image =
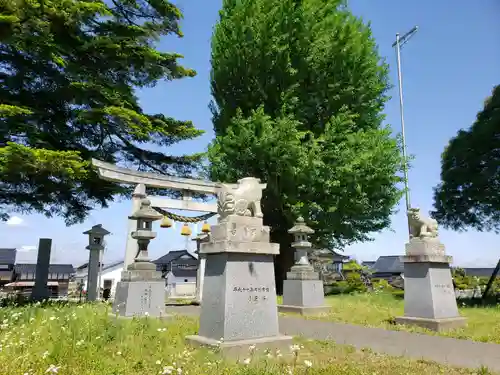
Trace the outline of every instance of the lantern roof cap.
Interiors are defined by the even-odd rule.
[[[149,199],[145,198],[143,199],[142,199],[140,204],[140,208],[134,212],[130,217],[129,215],[129,219],[138,220],[143,219],[141,220],[155,221],[160,219],[164,217],[163,216],[151,207],[151,202]]]
[[[94,225],[91,229],[84,232],[82,233],[84,234],[91,235],[89,234],[104,236],[110,234],[110,232],[103,228],[101,223],[96,225]]]
[[[313,234],[314,230],[306,225],[304,221],[303,217],[299,217],[295,223],[294,227],[292,227],[289,231],[288,229],[288,233],[293,234]]]

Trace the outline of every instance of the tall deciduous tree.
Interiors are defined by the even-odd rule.
[[[154,46],[161,36],[172,34],[182,36],[179,29],[180,11],[166,0],[49,0],[43,1],[5,0],[0,2],[0,216],[5,219],[10,210],[33,211],[61,215],[70,223],[83,219],[88,211],[96,205],[105,206],[115,194],[125,192],[123,187],[100,180],[89,164],[92,157],[115,163],[124,163],[145,170],[168,174],[188,174],[194,167],[200,155],[173,157],[159,150],[179,141],[192,138],[202,134],[188,121],[179,121],[160,114],[147,114],[142,110],[134,93],[134,88],[150,87],[163,79],[170,80],[194,76],[196,72],[178,65],[179,54],[159,52]]]
[[[287,233],[299,213],[316,231],[314,241],[319,247],[340,248],[350,243],[369,239],[369,233],[379,231],[388,226],[393,208],[402,195],[398,185],[402,162],[397,140],[391,137],[390,128],[382,126],[383,116],[381,112],[387,99],[386,92],[388,88],[387,66],[382,62],[368,26],[350,12],[343,0],[225,0],[212,38],[212,67],[213,121],[216,138],[209,150],[212,179],[232,181],[245,176],[259,177],[269,184],[262,202],[266,224],[271,226],[272,241],[281,243],[281,254],[275,265],[279,282],[293,261],[289,247],[291,239]]]
[[[500,86],[496,86],[493,90],[492,94],[485,102],[484,108],[477,115],[476,120],[470,129],[459,131],[456,137],[451,139],[442,156],[441,178],[442,182],[435,188],[435,211],[431,214],[444,226],[456,230],[463,230],[467,228],[473,228],[480,231],[491,230],[500,231]]]

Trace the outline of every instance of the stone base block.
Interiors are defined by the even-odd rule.
[[[328,313],[332,307],[328,306],[309,307],[303,306],[279,305],[278,305],[278,312],[283,313],[294,313],[306,316],[311,315],[317,315],[327,313]]]
[[[159,317],[165,315],[165,285],[164,281],[123,281],[118,283],[116,289],[113,310],[114,313],[124,317],[143,316]]]
[[[283,305],[290,306],[301,306],[310,308],[315,307],[322,307],[325,305],[324,300],[324,295],[323,282],[320,280],[285,280],[283,286]]]
[[[197,347],[203,346],[219,350],[223,356],[235,359],[244,359],[250,357],[250,346],[255,345],[256,349],[256,353],[263,352],[268,349],[272,351],[279,350],[288,352],[290,347],[293,343],[293,337],[281,335],[270,337],[258,338],[243,340],[225,341],[223,342],[198,335],[186,336],[186,342],[190,345]]]
[[[463,327],[466,325],[466,318],[462,317],[458,317],[441,319],[431,319],[412,317],[397,317],[395,320],[397,324],[412,325],[438,332],[446,331]]]

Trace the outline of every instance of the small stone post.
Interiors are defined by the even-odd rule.
[[[294,236],[294,241],[291,246],[296,250],[295,258],[296,262],[287,273],[287,278],[284,282],[283,289],[283,304],[278,306],[278,311],[283,312],[294,312],[303,315],[310,315],[329,311],[329,307],[324,304],[324,293],[323,282],[320,278],[318,272],[315,272],[313,267],[310,263],[308,257],[308,252],[312,251],[312,246],[308,239],[308,235],[315,232],[305,224],[303,218],[299,217],[294,227],[287,231]]]
[[[209,241],[210,237],[209,234],[201,233],[194,239],[197,245],[198,265],[196,281],[196,296],[193,302],[195,304],[200,305],[202,300],[204,279],[205,274],[206,258],[206,254],[200,253],[200,248],[201,244]]]
[[[104,236],[105,236],[111,233],[103,228],[101,224],[94,225],[90,230],[83,232],[83,233],[89,236],[89,244],[86,248],[89,252],[88,272],[87,281],[87,286],[86,301],[95,301],[98,299],[100,287],[98,279],[99,272],[100,254],[104,247]]]
[[[47,285],[48,281],[49,268],[50,264],[51,249],[52,239],[45,238],[41,238],[39,241],[37,260],[35,275],[35,282],[34,287],[32,291],[31,298],[36,301],[40,301],[49,298],[49,290]]]
[[[132,238],[137,240],[138,247],[138,251],[133,263],[128,266],[127,270],[122,272],[121,280],[118,284],[116,290],[113,311],[123,317],[144,316],[160,317],[164,313],[165,305],[165,283],[161,276],[161,272],[156,270],[156,265],[151,262],[148,255],[148,246],[151,240],[156,237],[156,232],[152,232],[152,222],[160,220],[163,216],[154,210],[151,206],[149,199],[143,198],[140,207],[130,218],[137,221],[136,230],[131,233]]]
[[[436,331],[442,331],[463,326],[467,321],[459,315],[449,264],[452,262],[452,257],[445,254],[445,247],[438,238],[438,226],[436,220],[420,216],[419,209],[411,208],[408,213],[411,233],[410,240],[406,245],[406,255],[400,258],[404,264],[404,316],[395,318],[397,324],[415,325]]]

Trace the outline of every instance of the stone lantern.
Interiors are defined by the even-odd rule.
[[[161,276],[161,272],[156,270],[156,265],[149,260],[148,251],[148,246],[151,240],[155,238],[156,234],[152,229],[152,223],[163,218],[163,216],[155,211],[151,206],[151,202],[145,198],[141,200],[140,208],[131,215],[129,219],[137,221],[136,231],[131,232],[131,237],[137,241],[138,245],[138,251],[133,263],[129,265],[127,269],[122,272],[121,279],[116,288],[113,310],[115,314],[125,317],[142,316],[147,316],[158,317],[164,315],[165,297],[165,283]]]
[[[308,253],[312,251],[312,244],[308,240],[308,235],[313,234],[314,230],[309,227],[304,223],[304,219],[301,217],[299,217],[296,222],[294,226],[287,232],[294,236],[294,241],[291,246],[295,249],[295,264],[291,267],[291,272],[314,272],[314,267],[309,263]]]
[[[312,251],[312,246],[308,239],[309,235],[315,232],[306,225],[303,218],[299,217],[294,226],[288,232],[294,236],[294,241],[291,246],[295,249],[295,263],[287,274],[287,278],[284,282],[283,289],[283,304],[278,306],[279,312],[295,312],[304,315],[316,314],[328,311],[329,307],[324,305],[324,293],[323,282],[319,277],[319,273],[315,271],[308,258],[308,253]]]
[[[138,252],[134,261],[128,268],[128,270],[151,269],[156,269],[155,265],[151,263],[148,254],[148,248],[150,241],[156,237],[157,233],[152,230],[152,223],[163,218],[163,216],[152,208],[151,207],[150,199],[145,198],[141,202],[140,208],[131,215],[128,219],[136,220],[137,224],[136,230],[131,233],[131,237],[137,241],[138,245]]]
[[[103,228],[101,224],[99,224],[94,226],[89,230],[82,233],[88,235],[88,244],[86,248],[89,252],[88,272],[87,281],[87,292],[86,297],[87,301],[94,301],[98,299],[99,283],[99,271],[101,259],[101,253],[104,249],[104,237],[111,233]]]

